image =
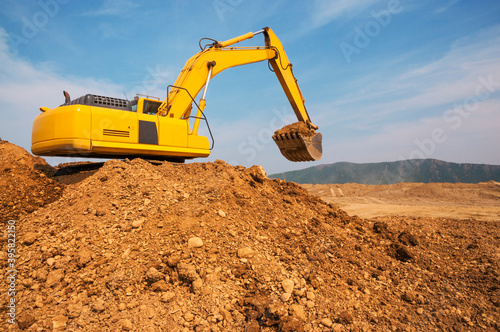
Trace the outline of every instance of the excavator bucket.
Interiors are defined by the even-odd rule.
[[[305,161],[313,161],[321,159],[322,153],[322,134],[308,129],[304,129],[305,124],[301,122],[286,126],[284,128],[277,130],[273,136],[273,139],[279,148],[283,156],[289,160],[294,162]]]

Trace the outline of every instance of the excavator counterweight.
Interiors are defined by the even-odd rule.
[[[201,50],[187,61],[173,85],[168,86],[167,97],[163,101],[147,96],[136,96],[133,101],[90,94],[72,100],[67,92],[64,92],[65,102],[57,108],[40,107],[41,112],[33,122],[31,151],[36,155],[51,156],[66,156],[108,158],[125,158],[137,157],[178,161],[194,158],[210,156],[211,148],[208,138],[197,133],[201,122],[205,120],[206,92],[211,79],[222,71],[233,67],[267,60],[275,73],[299,122],[276,131],[273,138],[284,157],[291,161],[312,161],[321,159],[322,149],[322,135],[316,132],[317,126],[312,124],[305,106],[303,97],[292,71],[292,65],[289,61],[281,43],[272,30],[266,27],[254,33],[250,32],[228,40],[200,46]],[[259,34],[263,34],[265,38],[265,46],[251,47],[237,47],[231,46]],[[198,104],[194,101],[203,88],[203,92]]]

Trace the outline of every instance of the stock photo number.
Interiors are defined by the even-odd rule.
[[[8,296],[7,313],[8,319],[8,323],[15,324],[16,312],[16,276],[17,272],[16,267],[16,261],[15,257],[16,251],[16,228],[14,220],[9,220],[7,227],[8,236],[7,251],[8,255],[7,266]]]

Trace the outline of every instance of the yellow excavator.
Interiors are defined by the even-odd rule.
[[[292,65],[289,61],[281,43],[272,30],[267,27],[255,33],[251,32],[229,40],[220,42],[214,40],[202,48],[200,39],[200,51],[188,60],[173,85],[168,86],[166,99],[162,101],[148,96],[138,95],[132,101],[90,94],[71,100],[68,93],[64,90],[65,102],[61,106],[51,109],[44,107],[40,108],[41,113],[34,120],[32,131],[32,143],[31,150],[35,155],[48,156],[66,156],[108,158],[129,158],[138,157],[182,162],[186,159],[209,156],[213,145],[207,137],[197,134],[202,120],[206,123],[210,137],[212,135],[204,113],[206,102],[205,97],[210,80],[221,71],[233,67],[268,60],[282,87],[299,121],[274,132],[273,138],[283,155],[290,161],[307,161],[320,160],[322,153],[322,135],[316,131],[318,127],[312,124],[304,104],[304,99],[292,71]],[[253,47],[232,47],[237,43],[251,38],[259,34],[265,35],[265,46]],[[195,98],[203,88],[202,96],[197,104]]]

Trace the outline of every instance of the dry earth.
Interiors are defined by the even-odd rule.
[[[490,221],[500,221],[500,183],[492,181],[477,184],[459,183],[401,183],[389,185],[365,185],[352,183],[346,184],[315,185],[307,184],[302,185],[310,194],[321,197],[325,201],[336,205],[343,209],[351,215],[357,215],[363,218],[370,218],[384,216],[438,217]]]
[[[0,141],[1,243],[0,263],[5,275],[0,290],[1,329],[7,330],[40,331],[430,331],[498,331],[500,327],[500,234],[497,220],[464,220],[428,217],[390,216],[367,219],[351,216],[336,206],[312,195],[295,183],[268,179],[260,167],[233,167],[223,162],[186,164],[152,163],[140,159],[120,161],[112,160],[96,167],[76,164],[52,168],[15,145]],[[8,296],[8,220],[15,220],[15,296]],[[8,323],[8,303],[14,297],[15,301],[15,324]]]

